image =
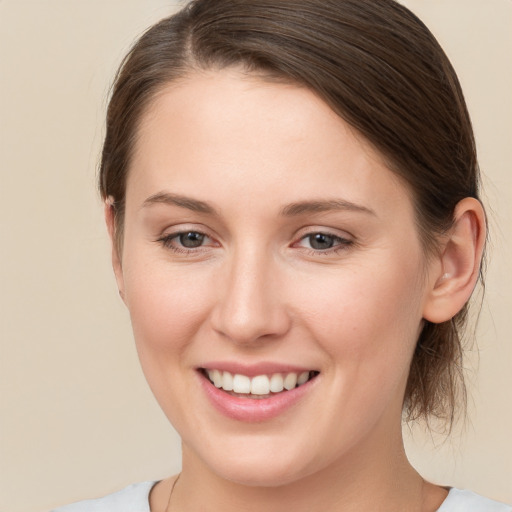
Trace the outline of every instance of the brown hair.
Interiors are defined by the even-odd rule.
[[[393,0],[193,0],[177,14],[161,21],[143,35],[125,58],[117,74],[107,114],[107,127],[102,156],[99,181],[102,198],[113,197],[118,240],[122,240],[126,178],[141,116],[157,93],[171,82],[182,79],[195,70],[216,69],[242,65],[249,72],[306,86],[317,93],[338,114],[361,133],[384,157],[389,167],[407,183],[413,195],[419,232],[427,255],[435,253],[437,237],[451,226],[455,205],[466,196],[478,198],[479,176],[474,139],[469,116],[457,77],[447,57],[432,34],[414,14]],[[466,404],[462,373],[462,353],[460,333],[466,322],[466,306],[453,320],[439,324],[425,322],[413,357],[404,400],[404,411],[409,419],[433,416],[452,420],[458,396]]]

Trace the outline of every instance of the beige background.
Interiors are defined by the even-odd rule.
[[[108,87],[115,68],[135,36],[154,21],[173,11],[173,2],[160,0],[0,0],[0,262],[0,391],[0,512],[42,512],[60,504],[109,492],[135,481],[159,478],[179,470],[179,442],[147,388],[136,360],[128,317],[117,294],[110,268],[108,245],[95,188],[95,177]],[[473,351],[468,362],[473,392],[471,418],[464,433],[456,432],[452,439],[434,448],[430,436],[418,430],[407,444],[413,460],[428,478],[441,483],[468,488],[512,503],[512,274],[510,267],[512,257],[512,1],[508,0],[407,0],[407,4],[431,27],[452,59],[462,81],[475,126],[492,223],[492,245],[487,291],[479,328],[479,351]],[[479,358],[478,377],[474,369]]]

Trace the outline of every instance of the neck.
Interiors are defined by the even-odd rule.
[[[385,442],[369,439],[365,445],[325,468],[283,485],[261,487],[244,485],[227,480],[212,471],[190,450],[183,446],[183,472],[173,494],[171,511],[190,512],[200,510],[215,512],[282,512],[284,502],[287,508],[299,512],[321,511],[326,512],[346,512],[371,510],[390,511],[404,510],[411,511],[436,510],[446,493],[435,500],[425,498],[426,484],[408,462],[404,449],[400,430],[395,439]],[[433,503],[427,507],[423,506],[426,502]]]

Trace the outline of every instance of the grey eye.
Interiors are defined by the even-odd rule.
[[[181,245],[186,248],[195,248],[200,247],[203,243],[206,236],[202,234],[197,232],[187,232],[185,233],[181,233],[178,237]]]
[[[333,247],[336,239],[336,237],[329,235],[321,233],[317,233],[307,236],[308,240],[311,247],[316,250],[322,250],[329,249]]]

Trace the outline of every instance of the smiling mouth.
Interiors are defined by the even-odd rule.
[[[265,399],[294,389],[303,385],[317,376],[319,372],[314,370],[298,373],[294,372],[257,375],[252,378],[241,374],[233,374],[227,371],[223,371],[216,369],[206,369],[202,368],[201,372],[216,388],[220,389],[233,396],[254,399]]]

